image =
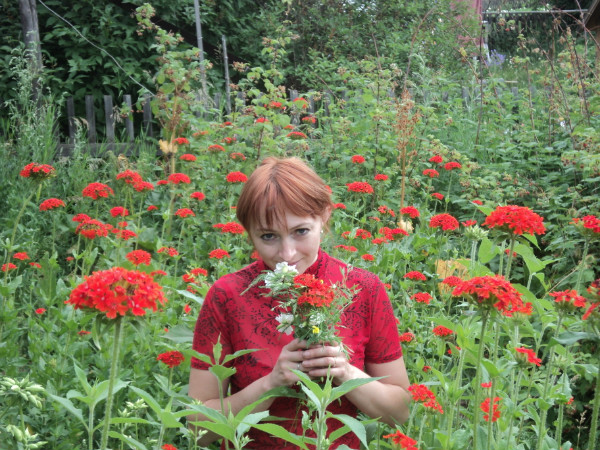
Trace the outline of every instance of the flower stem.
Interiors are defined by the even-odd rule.
[[[475,407],[473,425],[473,449],[479,449],[477,439],[478,441],[478,431],[480,416],[480,411],[481,377],[481,362],[483,358],[484,346],[485,348],[484,341],[486,328],[489,315],[489,311],[484,310],[482,314],[482,318],[481,331],[479,341],[479,348],[476,366],[475,393]]]
[[[577,280],[575,285],[575,289],[578,293],[580,288],[584,270],[585,268],[585,261],[588,253],[589,247],[589,239],[586,239],[584,243],[584,247],[583,249],[581,261],[578,270]]]
[[[121,338],[123,323],[123,317],[118,315],[116,319],[114,336],[113,341],[112,357],[111,364],[108,389],[107,393],[106,406],[104,424],[102,435],[100,450],[106,450],[107,446],[111,415],[113,398],[113,391],[118,369],[119,356],[121,344]]]
[[[588,444],[588,450],[594,450],[596,447],[596,441],[598,430],[598,419],[600,408],[600,358],[598,358],[598,372],[596,378],[595,395],[592,413],[591,426],[591,432]]]
[[[506,268],[505,277],[508,280],[510,280],[510,274],[512,265],[513,257],[513,252],[516,241],[516,235],[513,235],[511,238]]]

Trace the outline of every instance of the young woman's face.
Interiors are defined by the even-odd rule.
[[[250,237],[260,257],[270,269],[274,269],[277,263],[286,262],[290,265],[294,265],[299,273],[302,273],[317,260],[324,220],[320,217],[299,217],[289,213],[285,214],[284,224],[273,224],[271,228],[264,228],[261,224],[254,225],[250,231]]]

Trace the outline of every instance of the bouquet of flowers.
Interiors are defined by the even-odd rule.
[[[279,323],[276,329],[287,334],[293,333],[295,338],[307,341],[308,345],[316,343],[341,343],[335,326],[339,326],[341,315],[357,292],[357,288],[347,288],[346,283],[347,275],[351,267],[343,274],[343,280],[337,284],[330,285],[310,274],[299,274],[294,266],[289,266],[287,262],[277,263],[274,271],[264,271],[255,278],[247,290],[263,281],[269,291],[262,294],[280,300],[273,309],[279,313],[276,318]]]

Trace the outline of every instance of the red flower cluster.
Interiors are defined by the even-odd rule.
[[[553,292],[549,294],[551,297],[555,298],[556,305],[555,305],[557,309],[564,312],[571,311],[575,310],[575,308],[584,308],[586,305],[586,299],[582,296],[578,294],[576,290],[564,290],[566,291]]]
[[[334,293],[330,286],[324,283],[323,281],[316,278],[311,274],[301,274],[294,277],[295,288],[303,288],[303,293],[299,296],[297,301],[298,305],[308,304],[317,307],[329,307],[334,299]]]
[[[495,397],[492,402],[490,396],[481,403],[480,407],[483,412],[487,414],[484,415],[484,420],[487,421],[496,422],[500,416],[499,406],[498,403],[501,399],[500,397]],[[492,403],[492,413],[490,418],[490,403]]]
[[[188,175],[181,173],[173,173],[168,176],[168,181],[173,184],[181,184],[179,183],[190,184],[191,182],[190,178]]]
[[[25,260],[30,259],[29,255],[25,252],[18,252],[13,255],[13,256],[14,259],[23,260],[21,261]]]
[[[39,206],[39,210],[42,211],[51,210],[60,207],[65,207],[65,203],[61,200],[56,198],[50,198],[48,199],[43,201]]]
[[[429,163],[430,162],[439,164],[443,162],[443,159],[441,155],[435,155],[428,159]]]
[[[186,153],[187,154],[183,154],[178,158],[181,160],[191,162],[198,160],[196,156],[192,154]]]
[[[194,193],[190,194],[190,198],[195,199],[199,201],[201,201],[205,199],[205,194],[201,192],[197,191],[199,192],[192,192]]]
[[[133,250],[126,255],[126,258],[133,264],[137,266],[141,264],[150,265],[151,261],[151,255],[149,252],[142,250]]]
[[[494,276],[482,276],[463,281],[453,289],[452,295],[458,297],[463,297],[472,303],[488,308],[494,308],[500,312],[512,312],[521,309],[523,306],[521,295],[502,275]]]
[[[370,239],[372,238],[372,234],[368,231],[360,228],[358,228],[355,233],[355,238],[360,238],[364,240]]]
[[[462,168],[461,164],[457,162],[453,161],[451,162],[449,162],[444,165],[445,170],[450,171],[454,169],[458,169]]]
[[[391,438],[393,443],[398,444],[405,450],[418,450],[417,446],[417,441],[407,436],[399,431],[396,432],[396,433],[383,436],[383,438]]]
[[[365,162],[365,158],[361,155],[353,155],[351,158],[351,162],[354,164],[362,164]]]
[[[17,269],[17,267],[15,264],[11,263],[6,263],[2,265],[0,270],[3,272],[7,272],[11,270]]]
[[[172,351],[159,354],[156,359],[162,362],[169,367],[172,368],[180,365],[185,359],[184,355],[178,351]]]
[[[389,179],[389,177],[387,175],[383,174],[377,174],[374,176],[374,180],[377,181],[385,181]]]
[[[129,215],[129,211],[125,208],[121,206],[116,206],[118,207],[113,207],[110,211],[110,213],[112,217],[116,217],[120,216],[122,217],[127,216]]]
[[[213,225],[213,228],[217,228],[221,230],[221,233],[240,234],[244,234],[245,230],[242,225],[236,222],[228,222],[224,224],[220,223]]]
[[[209,258],[214,259],[222,259],[227,257],[228,258],[230,257],[229,253],[226,250],[222,249],[214,249],[216,250],[212,250],[209,254]]]
[[[184,137],[178,137],[173,140],[173,142],[179,145],[189,144],[190,143],[188,139]]]
[[[208,150],[215,153],[218,152],[225,152],[225,148],[222,146],[218,144],[208,145]]]
[[[142,176],[137,172],[128,169],[118,174],[117,173],[116,179],[126,181],[124,182],[131,185],[135,185],[142,182],[143,180]]]
[[[363,193],[372,194],[374,191],[373,187],[368,183],[366,182],[353,182],[347,184],[348,191],[352,192]]]
[[[429,228],[441,228],[445,231],[458,229],[459,225],[458,220],[449,214],[444,213],[440,214],[431,217],[429,224]]]
[[[370,254],[364,254],[360,257],[364,260],[367,261],[374,261],[374,256]]]
[[[400,228],[394,228],[392,229],[388,227],[383,227],[378,230],[379,234],[380,234],[384,235],[386,239],[391,241],[394,240],[399,237],[400,238],[410,235],[406,231]]]
[[[255,120],[255,123],[267,123],[270,121],[266,118],[264,117],[260,117]]]
[[[576,226],[580,233],[586,237],[596,238],[600,238],[600,219],[593,215],[586,215],[580,219],[575,217],[571,222]]]
[[[429,293],[425,292],[420,292],[412,295],[410,298],[422,303],[429,304],[432,299],[432,297]]]
[[[308,107],[308,101],[303,97],[298,97],[294,99],[293,102],[294,103],[298,102],[298,106],[303,109],[307,109]]]
[[[301,121],[304,123],[313,125],[316,124],[316,120],[317,120],[315,116],[306,116],[301,119]]]
[[[302,132],[297,131],[293,131],[289,133],[288,132],[287,137],[293,140],[296,140],[307,139],[307,135]]]
[[[346,205],[342,203],[337,203],[333,204],[333,209],[346,209]]]
[[[449,336],[453,334],[455,332],[454,331],[443,326],[439,325],[435,327],[434,326],[433,332],[436,336],[443,337]]]
[[[381,214],[388,214],[392,216],[393,217],[395,217],[395,213],[393,209],[392,209],[387,206],[383,205],[378,207],[378,212]]]
[[[400,209],[400,214],[403,215],[407,215],[412,218],[416,218],[420,216],[420,211],[419,213],[418,209],[413,206],[408,206]]]
[[[236,142],[236,137],[224,137],[221,142],[226,143],[224,144],[230,145]]]
[[[247,159],[246,158],[243,153],[239,152],[233,152],[230,154],[230,158],[234,160],[238,160],[238,159],[243,161]]]
[[[444,199],[444,195],[443,195],[439,193],[432,193],[431,195],[432,197],[437,199],[441,201],[442,200]]]
[[[502,231],[512,234],[521,235],[525,233],[532,234],[545,234],[545,227],[543,223],[543,218],[526,207],[511,205],[505,206],[498,206],[486,219],[483,224],[491,228],[498,228]]]
[[[473,226],[477,224],[477,221],[475,220],[469,220],[460,223],[465,227],[469,227]]]
[[[407,389],[411,393],[414,401],[423,403],[425,407],[427,407],[438,411],[443,414],[443,410],[441,406],[437,401],[435,395],[426,385],[420,384],[413,384]]]
[[[340,248],[347,251],[352,252],[356,252],[357,250],[357,248],[353,246],[349,246],[341,244],[342,245],[337,245],[333,247],[336,248]]]
[[[160,448],[163,450],[179,450],[176,447],[170,444],[165,444]]]
[[[84,197],[88,197],[96,200],[101,197],[103,198],[107,198],[111,195],[114,195],[114,190],[105,184],[96,182],[92,182],[87,186],[83,189],[82,194]]]
[[[42,164],[31,162],[24,167],[20,172],[20,176],[33,179],[37,181],[41,181],[49,178],[55,175],[55,170],[53,166],[46,164]]]
[[[156,252],[159,253],[167,253],[170,257],[174,257],[178,255],[179,255],[179,253],[175,248],[163,246]]]
[[[404,278],[407,278],[413,280],[417,280],[424,281],[426,280],[426,276],[422,273],[418,271],[410,271],[404,275]]]
[[[462,279],[456,276],[448,276],[450,277],[446,277],[441,283],[451,287],[455,287],[462,282]]]
[[[185,218],[189,216],[195,217],[195,214],[191,209],[187,208],[181,208],[176,211],[174,215],[183,218]]]
[[[439,177],[439,173],[437,170],[433,169],[426,169],[423,171],[423,175],[430,177],[430,178]]]
[[[526,356],[528,362],[537,366],[541,366],[540,365],[542,361],[536,354],[532,349],[528,349],[523,347],[515,347],[516,352],[522,354]]]
[[[105,224],[99,220],[88,218],[89,219],[82,218],[79,225],[76,228],[75,233],[83,236],[89,239],[93,239],[97,237],[104,237],[108,236],[109,231],[113,228],[111,224]],[[74,221],[77,216],[73,218]]]
[[[230,183],[245,183],[248,179],[246,175],[241,172],[237,171],[235,172],[230,172],[226,177],[226,181]]]
[[[154,282],[151,276],[143,272],[127,270],[119,266],[108,270],[95,272],[90,276],[85,276],[85,281],[76,287],[71,293],[69,299],[64,303],[73,305],[75,309],[89,308],[105,313],[108,318],[114,319],[118,314],[123,316],[129,313],[138,316],[145,315],[147,309],[157,311],[157,302],[164,305],[166,301],[161,286]]]
[[[134,189],[139,192],[154,190],[154,186],[152,183],[145,181],[141,181],[133,185]]]
[[[413,333],[409,332],[402,333],[399,337],[400,342],[406,342],[408,343],[412,341],[415,337]]]

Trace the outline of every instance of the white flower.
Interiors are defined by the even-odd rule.
[[[291,266],[286,262],[279,262],[281,263],[277,263],[274,272],[277,273],[289,273],[298,274],[298,272],[295,266]]]
[[[292,333],[293,331],[293,327],[291,326],[293,319],[293,314],[283,313],[278,315],[275,319],[281,324],[277,326],[278,330],[288,335]]]

